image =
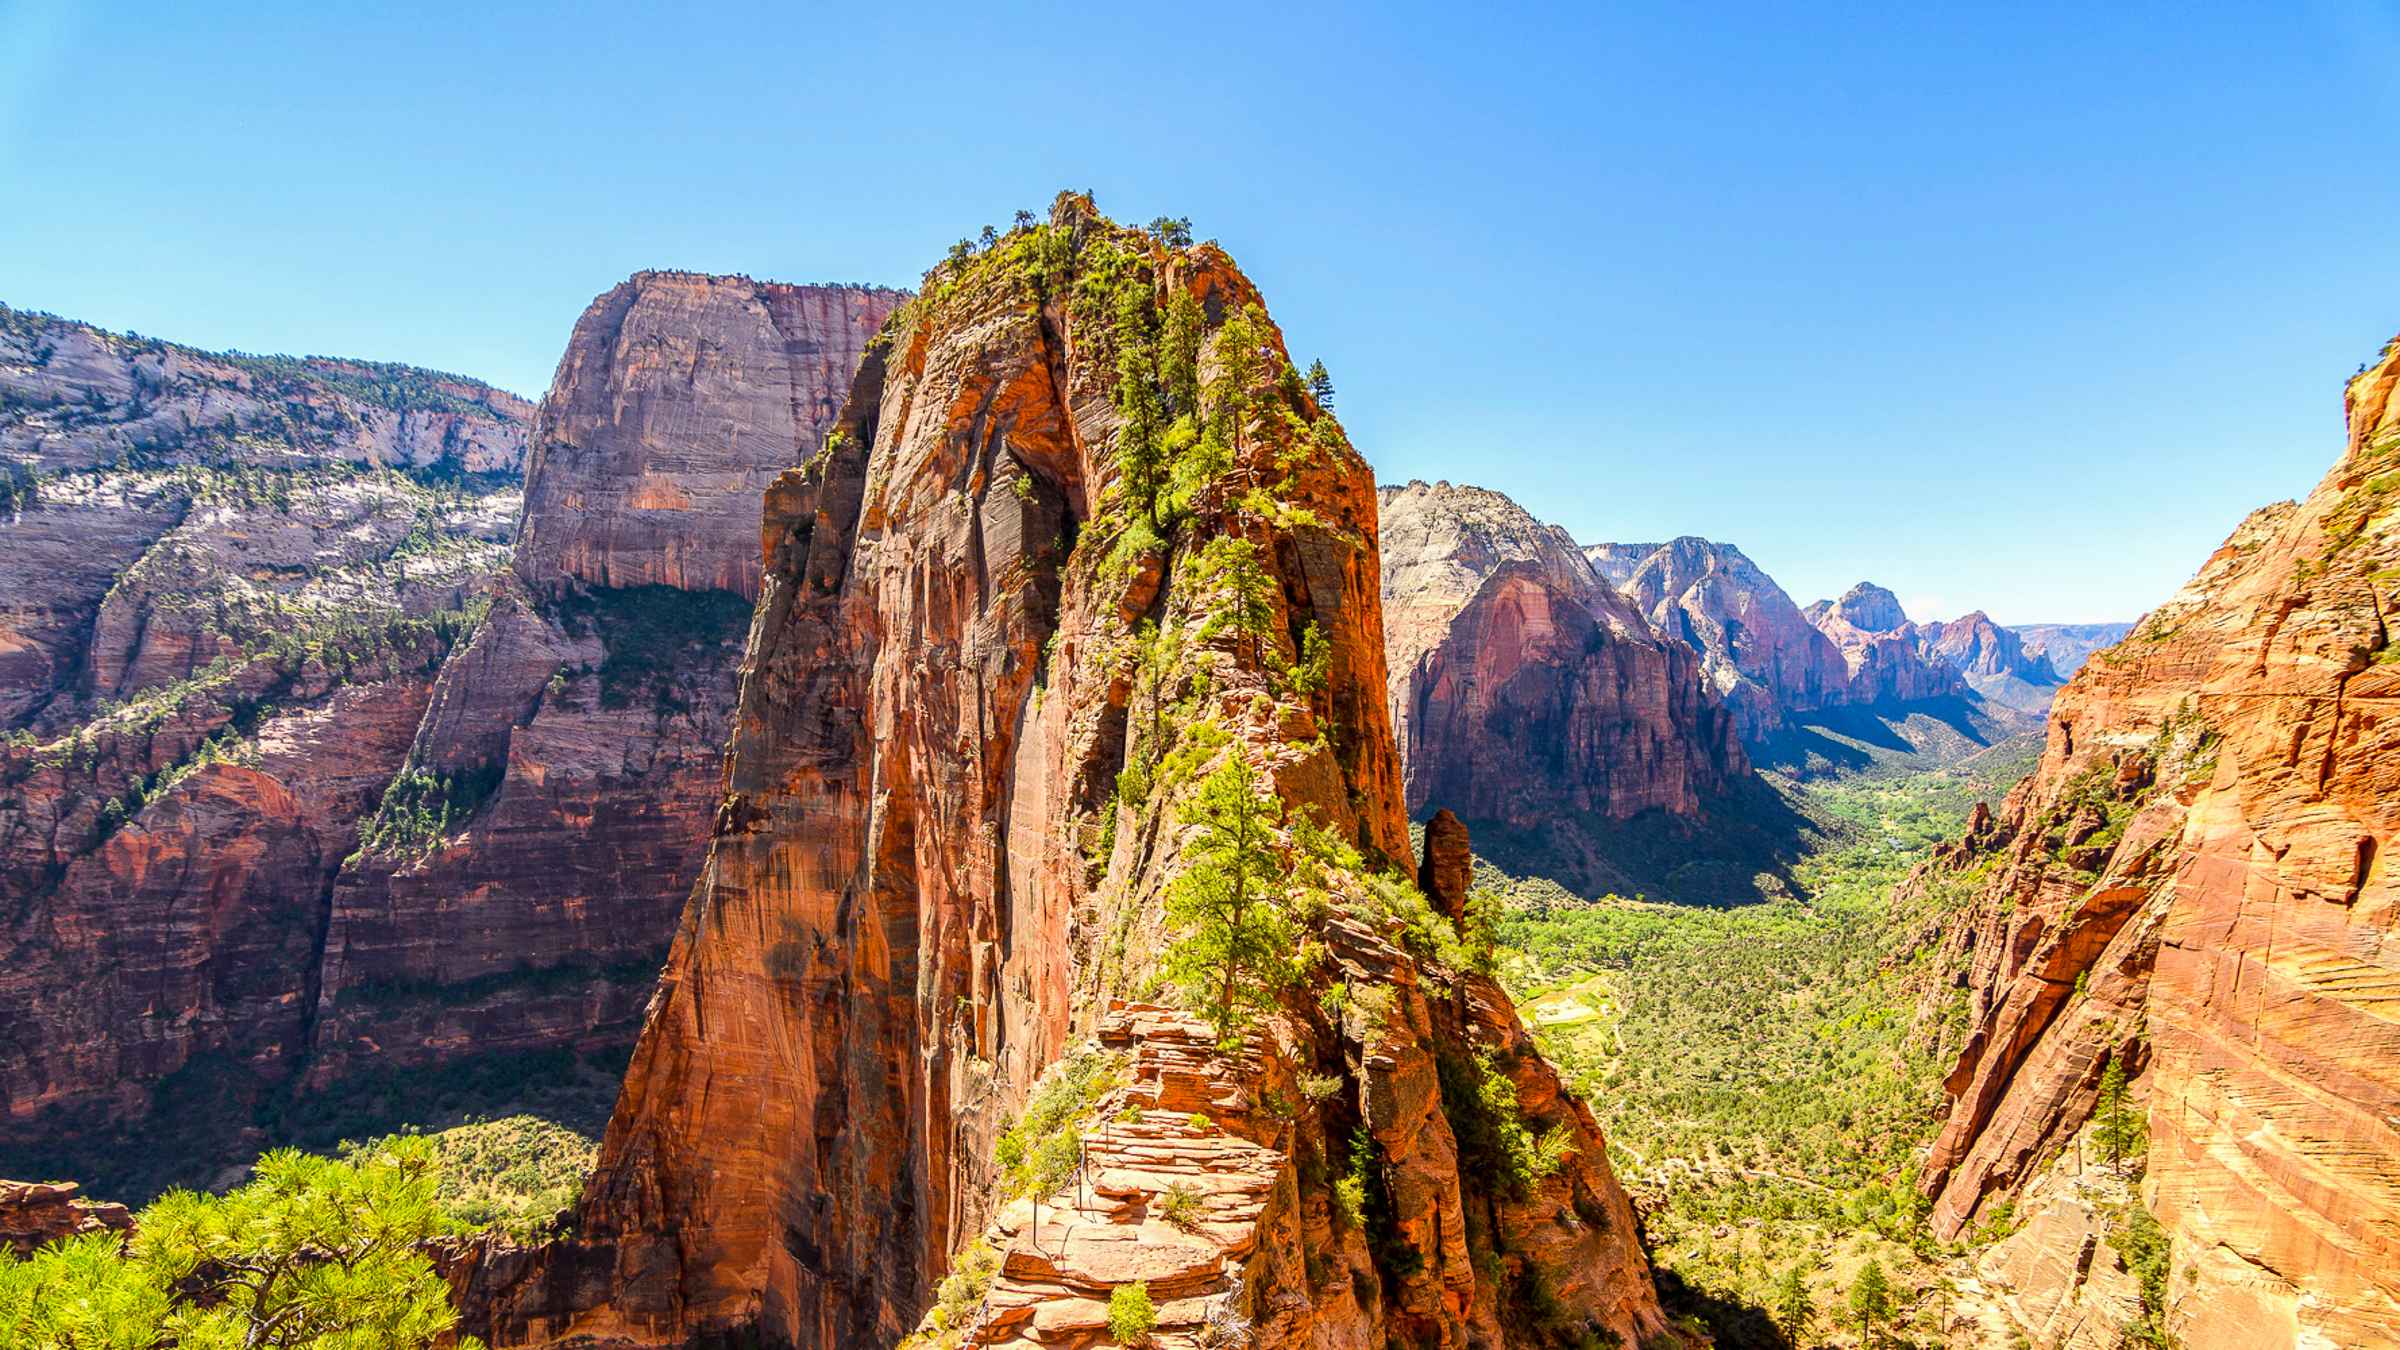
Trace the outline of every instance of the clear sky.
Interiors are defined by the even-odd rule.
[[[2341,382],[2400,325],[2400,9],[2389,0],[2207,5],[1596,3],[1551,8],[920,4],[824,6],[181,4],[0,0],[0,301],[203,345],[405,359],[540,393],[575,316],[595,294],[644,266],[910,285],[952,240],[1078,186],[1122,219],[1187,214],[1259,280],[1299,359],[1328,361],[1345,421],[1386,480],[1446,478],[1500,488],[1589,541],[1700,533],[1737,542],[1805,603],[1866,576],[1892,586],[1921,618],[1982,606],[2005,622],[2128,619],[2175,588],[2248,508],[2307,490],[2339,449]]]

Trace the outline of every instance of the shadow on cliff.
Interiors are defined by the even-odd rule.
[[[1496,822],[1466,820],[1476,855],[1515,877],[1547,879],[1582,897],[1608,894],[1696,905],[1729,906],[1769,901],[1799,893],[1791,869],[1802,857],[1823,845],[1833,827],[1798,808],[1790,797],[1757,775],[1750,775],[1721,796],[1704,803],[1704,815],[1695,821],[1654,809],[1621,821],[1565,813],[1533,830],[1513,829]]]
[[[419,1068],[373,1067],[320,1092],[300,1093],[293,1082],[263,1086],[243,1064],[221,1055],[203,1055],[157,1083],[143,1126],[172,1121],[173,1132],[138,1126],[129,1132],[106,1111],[46,1120],[45,1142],[0,1150],[0,1177],[76,1178],[90,1197],[141,1206],[174,1186],[221,1191],[244,1180],[258,1155],[282,1146],[329,1153],[346,1141],[363,1141],[406,1130],[433,1132],[480,1120],[528,1114],[597,1140],[613,1106],[632,1048],[629,1043],[580,1052],[566,1048],[486,1056]]]
[[[1751,749],[1752,760],[1760,769],[1801,778],[1911,772],[1948,766],[2041,724],[2042,717],[1970,694],[1911,703],[1838,708],[1793,716],[1790,724]]]

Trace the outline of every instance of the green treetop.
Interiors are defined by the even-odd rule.
[[[253,1181],[221,1197],[174,1190],[143,1210],[130,1243],[101,1233],[54,1243],[22,1261],[0,1249],[0,1345],[139,1350],[170,1346],[183,1350],[410,1350],[431,1345],[457,1324],[446,1286],[417,1245],[451,1227],[436,1205],[437,1157],[432,1139],[402,1137],[351,1149],[338,1160],[285,1149],[261,1157]]]
[[[1199,828],[1184,850],[1185,869],[1168,888],[1167,916],[1181,933],[1166,957],[1166,973],[1196,999],[1222,1036],[1231,1037],[1293,980],[1297,937],[1280,901],[1287,870],[1270,834],[1282,809],[1264,776],[1236,753],[1207,777],[1178,811],[1182,822]]]

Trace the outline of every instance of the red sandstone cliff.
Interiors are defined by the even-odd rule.
[[[1564,531],[1538,522],[1507,497],[1479,488],[1414,482],[1382,489],[1382,585],[1391,704],[1411,812],[1447,807],[1479,829],[1564,836],[1578,820],[1617,823],[1650,813],[1695,825],[1749,772],[1732,718],[1702,684],[1700,655],[1689,645],[1661,637],[1627,599],[1606,583]],[[1591,886],[1619,884],[1597,859],[1581,879]]]
[[[443,669],[403,772],[432,779],[460,817],[435,837],[368,851],[345,869],[333,895],[313,1037],[312,1080],[323,1085],[364,1064],[408,1067],[505,1052],[624,1043],[634,1034],[703,854],[735,701],[735,674],[759,582],[758,527],[761,489],[820,445],[868,340],[902,298],[898,292],[855,287],[786,285],[681,273],[642,273],[596,299],[577,324],[531,438],[523,539],[484,624]]]
[[[477,1318],[503,1344],[592,1339],[658,1345],[726,1335],[808,1347],[892,1344],[917,1325],[954,1254],[980,1240],[945,1315],[921,1329],[940,1344],[1110,1344],[1105,1306],[1112,1287],[1146,1281],[1160,1310],[1159,1344],[1197,1344],[1212,1320],[1238,1319],[1258,1347],[1566,1341],[1588,1328],[1633,1341],[1662,1327],[1631,1213],[1589,1118],[1530,1045],[1497,985],[1408,938],[1404,801],[1386,713],[1375,499],[1366,465],[1304,393],[1247,280],[1216,247],[1172,248],[1062,196],[1050,222],[940,267],[869,358],[825,451],[768,491],[761,593],[709,860],[690,902],[572,1240],[530,1252],[491,1251],[459,1274]],[[1310,814],[1331,831],[1306,850],[1308,984],[1229,1055],[1178,1011],[1126,999],[1157,984],[1164,886],[1185,868],[1177,809],[1197,772],[1237,754],[1269,773],[1279,811]],[[1084,1116],[1078,1179],[1011,1203],[996,1192],[995,1145],[1039,1078],[1087,1055],[1110,1067]],[[1477,1052],[1512,1085],[1528,1122],[1573,1146],[1556,1171],[1511,1187],[1469,1154],[1444,1108],[1443,1076],[1478,1073]],[[1129,483],[1118,457],[1147,430],[1167,452],[1162,481]],[[1344,1214],[1333,1182],[1356,1148],[1375,1219]],[[1177,1183],[1191,1188],[1187,1223],[1165,1222]]]
[[[226,358],[0,310],[0,447],[56,462],[110,455],[148,466],[45,475],[0,515],[0,711],[22,728],[0,752],[0,996],[21,1014],[0,1020],[0,1149],[132,1194],[208,1176],[266,1143],[252,1117],[299,1073],[320,1089],[358,1068],[404,1069],[521,1051],[630,1042],[703,852],[757,574],[758,486],[818,445],[864,345],[899,298],[892,292],[647,273],[599,298],[578,328],[538,423],[524,546],[509,565],[520,494],[450,472],[489,466],[496,432],[360,443],[377,412],[480,428],[469,394],[507,412],[506,396],[443,377],[359,363]],[[436,454],[414,477],[351,468],[344,455]],[[209,410],[200,423],[156,412],[179,399]]]
[[[1849,702],[1860,704],[1895,704],[1956,697],[1968,692],[1962,672],[1930,653],[1921,629],[1908,619],[1896,597],[1889,590],[1863,581],[1833,601],[1817,601],[1805,614],[1840,649],[1850,674]]]
[[[1688,536],[1649,548],[1639,561],[1627,566],[1621,546],[1597,545],[1586,554],[1599,557],[1606,550],[1625,575],[1617,585],[1660,633],[1678,638],[1702,656],[1709,683],[1734,715],[1744,738],[1756,742],[1784,726],[1790,714],[1814,712],[1849,701],[1849,673],[1839,649],[1812,625],[1777,583],[1734,546]]]
[[[2026,1227],[1996,1246],[1983,1264],[2023,1324],[2075,1345],[2110,1345],[2129,1296],[2099,1278],[2119,1262],[2093,1245],[2122,1243],[2090,1129],[2099,1081],[2112,1058],[2128,1068],[2150,1142],[2138,1196],[2172,1239],[2171,1273],[2151,1311],[2190,1348],[2393,1344],[2400,1319],[2400,961],[2390,941],[2400,906],[2386,854],[2400,822],[2400,689],[2388,620],[2400,563],[2400,346],[2349,384],[2347,451],[2305,502],[2267,507],[2244,522],[2183,590],[2080,672],[2054,704],[2042,765],[1921,885],[1975,888],[1943,936],[1969,1005],[1966,1049],[1949,1081],[1950,1113],[1924,1173],[1937,1233],[1954,1236],[2012,1203]]]
[[[138,1190],[207,1173],[174,1172],[169,1158],[246,1148],[255,1094],[287,1077],[304,1053],[326,888],[408,745],[443,652],[470,623],[469,598],[504,562],[519,498],[507,481],[523,451],[522,401],[472,382],[392,365],[213,354],[0,308],[0,726],[0,1109],[0,1151],[22,1166]]]

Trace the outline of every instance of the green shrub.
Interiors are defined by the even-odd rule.
[[[1146,1343],[1158,1319],[1146,1282],[1135,1282],[1118,1286],[1111,1292],[1108,1315],[1111,1336],[1121,1344],[1128,1346],[1138,1346]]]

